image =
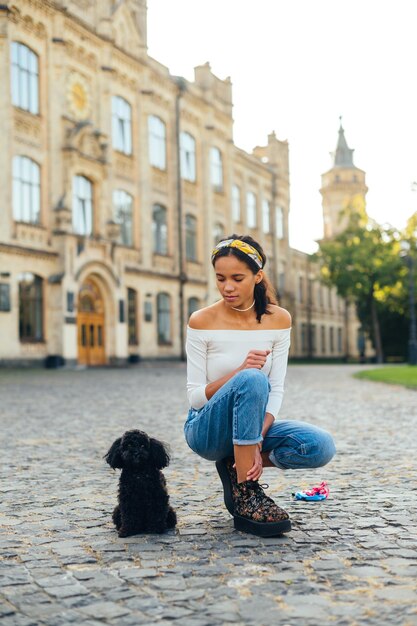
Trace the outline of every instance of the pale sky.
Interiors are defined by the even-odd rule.
[[[269,133],[275,129],[278,138],[289,141],[291,198],[290,219],[290,241],[292,246],[310,252],[317,248],[314,240],[322,236],[321,175],[331,167],[330,153],[336,148],[340,114],[349,146],[355,149],[354,164],[366,172],[368,213],[382,223],[388,222],[400,228],[417,208],[417,191],[411,191],[412,181],[417,181],[417,2],[413,0],[209,0],[148,0],[148,50],[150,55],[168,67],[172,73],[193,80],[193,67],[209,61],[213,72],[222,79],[231,75],[233,87],[235,144],[250,153],[255,145],[265,144]]]

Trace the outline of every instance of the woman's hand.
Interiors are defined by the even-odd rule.
[[[261,369],[264,365],[271,350],[251,350],[247,355],[243,363],[238,369],[240,371],[250,368]]]
[[[262,442],[256,446],[254,462],[252,467],[247,474],[247,480],[258,481],[261,476],[263,472],[263,462],[261,454]]]

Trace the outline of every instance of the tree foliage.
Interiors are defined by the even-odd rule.
[[[378,363],[383,361],[383,350],[379,320],[381,308],[396,308],[401,301],[404,290],[404,279],[408,270],[400,258],[400,235],[397,230],[387,225],[382,226],[367,216],[365,210],[347,208],[347,227],[343,232],[330,240],[321,240],[319,251],[316,255],[321,265],[321,274],[323,282],[335,286],[340,296],[356,303],[359,318],[364,328],[369,331],[377,354]]]

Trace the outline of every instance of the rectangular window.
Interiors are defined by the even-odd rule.
[[[321,326],[321,348],[322,354],[325,354],[326,352],[326,334],[325,332],[326,330],[325,326]]]
[[[128,288],[128,345],[138,345],[137,320],[137,294],[135,290]]]
[[[303,356],[307,351],[307,327],[305,323],[301,323],[301,352]]]
[[[316,325],[312,324],[310,327],[311,345],[311,353],[312,355],[316,354],[317,344],[316,329]]]
[[[72,191],[73,195],[73,227],[74,233],[81,235],[92,235],[92,214],[93,210],[92,203],[92,184],[86,177],[76,175],[73,179],[73,187]]]
[[[196,143],[194,138],[187,132],[181,132],[180,137],[180,161],[181,177],[191,182],[196,182]]]
[[[148,119],[149,147],[149,159],[152,166],[162,170],[166,170],[166,124],[158,117],[151,115]]]
[[[126,246],[133,246],[133,240],[132,215],[133,200],[132,196],[123,190],[118,189],[113,191],[113,196],[114,218],[115,222],[120,225],[120,239],[122,244]]]
[[[283,209],[280,207],[276,207],[276,235],[278,239],[283,239],[284,237],[284,218]]]
[[[186,217],[186,242],[185,240],[186,248],[186,259],[189,261],[197,261],[197,221],[195,217],[188,214]]]
[[[298,283],[298,300],[301,304],[304,300],[304,281],[302,276],[299,276]]]
[[[43,340],[43,283],[41,278],[28,272],[23,274],[19,278],[19,335],[21,341],[36,342]]]
[[[132,154],[132,117],[130,104],[123,98],[119,96],[113,96],[112,101],[112,141],[114,149],[128,155]]]
[[[343,349],[342,344],[342,328],[338,328],[337,334],[337,338],[338,350],[339,354],[342,353]]]
[[[270,207],[269,203],[266,199],[262,199],[262,218],[263,232],[266,234],[270,232]]]
[[[11,311],[10,300],[10,285],[6,283],[0,283],[0,311],[7,312]]]
[[[247,226],[252,229],[256,228],[257,224],[257,199],[255,193],[250,190],[247,194],[246,211],[247,209]]]
[[[158,339],[158,344],[167,344],[171,342],[171,319],[170,298],[169,294],[161,293],[157,297],[157,317]]]
[[[232,185],[232,218],[234,222],[241,222],[241,207],[240,188],[236,185]]]
[[[211,183],[213,187],[216,191],[222,191],[223,187],[223,173],[222,156],[220,150],[216,147],[212,147],[210,151],[210,165]]]
[[[40,169],[37,163],[27,157],[18,155],[13,158],[13,215],[15,220],[29,223],[38,224],[40,221]]]
[[[158,254],[164,255],[168,255],[168,243],[167,220],[167,211],[165,207],[155,204],[153,207],[153,219],[152,223],[153,243],[153,251]]]
[[[119,321],[120,323],[124,323],[125,321],[125,304],[124,300],[119,300]]]
[[[334,352],[334,331],[333,327],[330,327],[329,331],[330,345],[330,353],[333,354]]]
[[[12,101],[13,105],[23,109],[33,114],[39,114],[39,79],[38,56],[26,46],[18,42],[12,42],[11,47],[12,66],[11,67],[11,79]]]
[[[284,293],[285,289],[285,272],[281,272],[280,271],[279,276],[278,288],[281,295]]]

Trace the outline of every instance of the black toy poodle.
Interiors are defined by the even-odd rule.
[[[118,531],[119,537],[125,537],[141,533],[161,533],[170,528],[175,527],[177,520],[176,513],[169,504],[169,497],[164,476],[160,470],[168,465],[170,460],[166,447],[159,441],[148,436],[145,432],[138,430],[129,430],[114,442],[104,458],[113,469],[122,468],[119,481],[118,503],[113,512],[112,518]]]

